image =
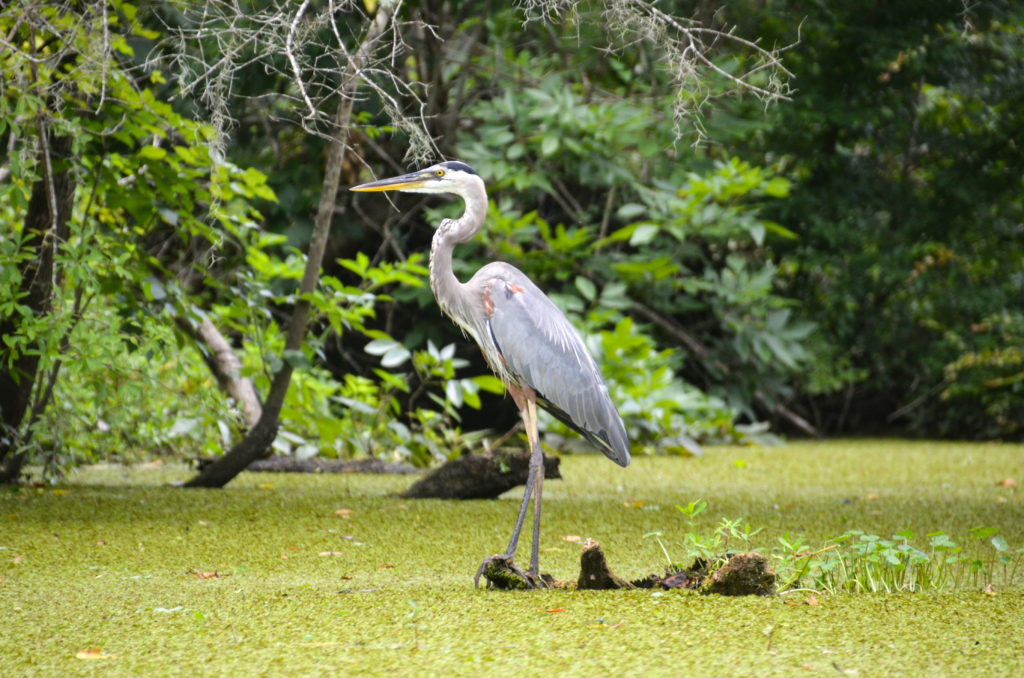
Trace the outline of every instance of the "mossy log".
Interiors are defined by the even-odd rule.
[[[342,460],[324,459],[317,457],[301,460],[297,460],[292,457],[280,456],[276,456],[255,461],[248,467],[248,471],[273,472],[321,473],[348,473],[393,474],[401,475],[422,473],[422,470],[408,464],[393,462],[386,462],[382,460],[373,458],[354,460]]]
[[[535,576],[521,570],[506,557],[501,555],[486,558],[481,573],[488,583],[488,588],[496,588],[502,590],[528,590],[546,588],[564,588],[564,582],[556,582],[551,575],[543,573]]]
[[[759,553],[753,552],[732,555],[720,568],[709,572],[709,562],[698,558],[690,569],[670,572],[664,577],[653,575],[631,582],[626,582],[612,572],[599,545],[588,540],[581,557],[581,569],[577,589],[618,589],[651,588],[675,589],[680,588],[695,590],[703,594],[715,594],[731,596],[748,595],[772,595],[776,588],[776,574],[768,565],[767,559]]]
[[[479,499],[494,498],[512,488],[526,483],[529,467],[529,452],[498,451],[491,453],[464,455],[448,462],[427,474],[398,496],[405,498]],[[556,457],[544,455],[545,479],[560,479],[559,464],[560,460]]]
[[[422,470],[404,463],[387,462],[374,458],[355,460],[339,460],[316,457],[300,460],[289,456],[276,455],[254,461],[246,469],[247,471],[289,473],[358,473],[381,474],[421,474]],[[196,460],[197,467],[201,470],[217,459],[212,457],[204,457]]]
[[[770,595],[775,592],[776,574],[768,565],[767,559],[759,553],[749,552],[734,555],[721,567],[714,571],[700,584],[699,591],[706,594],[717,594],[730,596],[749,595]]]

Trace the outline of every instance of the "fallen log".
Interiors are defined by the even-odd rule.
[[[360,473],[383,474],[421,474],[422,470],[404,463],[388,462],[373,458],[354,460],[339,460],[314,457],[300,460],[289,456],[275,455],[270,457],[256,460],[247,467],[246,471],[289,473]],[[204,457],[196,460],[197,467],[201,470],[217,459],[213,457]]]
[[[449,461],[424,476],[398,496],[405,498],[479,499],[494,498],[512,488],[526,483],[529,467],[529,452],[500,451],[465,455]],[[544,454],[544,479],[560,479],[559,465],[560,459]]]

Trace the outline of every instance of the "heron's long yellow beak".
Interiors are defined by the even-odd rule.
[[[352,187],[348,190],[360,192],[377,192],[393,190],[404,190],[420,188],[425,185],[432,177],[431,173],[421,172],[416,172],[396,177],[384,179]]]

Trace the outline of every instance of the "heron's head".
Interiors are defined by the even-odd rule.
[[[425,193],[450,193],[466,197],[470,191],[483,189],[483,185],[479,176],[466,164],[456,161],[448,161],[439,163],[415,172],[351,187],[351,191],[366,192],[394,191]]]

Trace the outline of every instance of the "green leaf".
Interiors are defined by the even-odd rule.
[[[382,337],[373,340],[366,344],[364,351],[372,355],[383,355],[394,348],[400,345],[400,343],[389,337]]]
[[[172,226],[177,226],[179,222],[179,215],[177,211],[167,208],[162,207],[157,210],[161,216],[166,222]]]
[[[629,240],[630,245],[635,246],[645,245],[651,242],[656,236],[660,230],[658,225],[651,223],[643,223],[637,225]]]
[[[478,385],[480,389],[493,394],[500,395],[504,394],[505,390],[504,383],[498,378],[492,375],[485,374],[474,377],[471,380]]]
[[[764,190],[765,194],[771,197],[782,198],[789,196],[790,181],[782,177],[775,177],[764,184]]]
[[[403,346],[398,345],[385,352],[380,360],[383,367],[392,368],[402,364],[408,360],[411,356],[411,352]]]
[[[463,394],[461,386],[458,380],[452,380],[448,381],[445,385],[445,391],[447,399],[457,408],[461,407],[463,400]]]
[[[479,389],[473,380],[467,379],[463,379],[461,382],[462,391],[465,404],[475,410],[479,410],[482,404],[478,393]]]
[[[283,360],[296,369],[308,369],[312,365],[305,354],[300,350],[287,349],[282,352],[282,356]]]
[[[129,57],[134,57],[134,51],[122,35],[110,39],[110,46],[116,51]]]
[[[559,139],[554,136],[547,136],[543,138],[541,145],[541,154],[545,157],[551,156],[558,151],[559,145]]]
[[[637,203],[626,203],[619,207],[615,214],[619,219],[628,220],[635,219],[648,211],[645,205]]]
[[[162,147],[151,145],[146,145],[139,149],[137,153],[138,157],[148,160],[161,160],[167,156],[167,151]]]
[[[114,5],[127,19],[134,20],[137,14],[137,8],[133,5],[126,2],[115,2]]]
[[[575,280],[575,285],[585,300],[592,303],[596,298],[597,292],[595,284],[587,278],[583,276],[577,276]]]
[[[747,228],[755,244],[760,247],[763,244],[766,232],[765,226],[761,223],[753,223]]]
[[[761,223],[768,232],[780,237],[791,240],[796,240],[799,236],[794,232],[775,222],[768,220],[762,220]]]
[[[143,281],[143,292],[148,301],[159,301],[164,300],[167,296],[166,291],[162,283],[157,279],[153,277],[150,277]]]

